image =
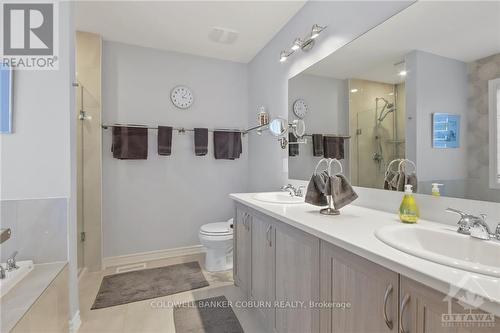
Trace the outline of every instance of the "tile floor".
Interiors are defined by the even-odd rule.
[[[186,302],[211,297],[223,295],[229,300],[234,302],[242,297],[238,289],[234,286],[231,271],[217,273],[203,272],[210,286],[163,297],[96,310],[90,310],[100,285],[103,276],[115,273],[116,268],[109,268],[103,271],[90,273],[84,272],[80,279],[79,287],[80,297],[80,312],[82,323],[78,333],[95,333],[132,332],[137,333],[162,332],[175,333],[175,329],[173,317],[173,309],[169,307],[167,302]],[[234,311],[246,333],[254,333],[265,332],[255,310],[233,308]],[[203,268],[203,255],[192,255],[147,262],[147,268],[156,267],[194,261],[199,261]],[[154,305],[164,304],[168,307],[152,306],[152,300]]]

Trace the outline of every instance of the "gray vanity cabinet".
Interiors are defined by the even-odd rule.
[[[233,223],[233,235],[234,249],[233,272],[235,284],[245,293],[250,294],[251,278],[251,239],[252,217],[247,209],[237,205],[235,216],[236,217]]]
[[[325,307],[320,310],[321,332],[351,333],[368,332],[398,332],[398,293],[399,287],[398,274],[331,244],[321,241],[320,284],[321,303],[335,305],[335,307]],[[351,303],[348,309],[346,303]]]
[[[487,333],[500,332],[500,320],[497,316],[494,323],[480,323],[484,327],[479,327],[478,323],[474,323],[468,327],[466,322],[448,322],[449,317],[445,314],[463,314],[470,313],[455,299],[449,300],[446,295],[401,275],[400,286],[400,332],[415,333],[423,333],[427,332],[438,333],[477,333],[475,332]],[[485,314],[480,310],[472,310],[472,313]],[[482,300],[478,299],[479,303]]]
[[[252,215],[252,235],[251,240],[252,244],[251,265],[252,269],[251,276],[251,287],[250,296],[252,300],[259,302],[263,304],[258,307],[265,319],[266,326],[271,330],[274,328],[275,309],[267,304],[274,304],[275,296],[275,223],[268,217],[254,212]]]
[[[275,241],[276,255],[276,302],[277,300],[275,331],[281,333],[290,333],[319,332],[319,309],[310,307],[310,302],[317,302],[319,298],[319,239],[283,223],[278,223],[276,229]],[[302,304],[293,303],[296,301],[304,302]]]

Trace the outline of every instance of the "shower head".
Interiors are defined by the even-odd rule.
[[[391,113],[395,111],[396,109],[392,103],[389,103],[381,112],[379,118],[378,116],[378,121],[381,122]],[[385,114],[384,112],[385,110]]]

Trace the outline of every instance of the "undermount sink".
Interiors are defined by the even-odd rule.
[[[376,230],[375,234],[378,239],[390,246],[406,253],[441,264],[469,271],[496,277],[500,277],[500,242],[495,240],[486,241],[474,238],[467,235],[460,234],[452,230],[438,227],[427,227],[407,225],[396,225],[394,226],[387,226]]]
[[[6,275],[4,279],[0,279],[0,298],[9,292],[12,288],[29,274],[33,270],[34,266],[33,261],[29,260],[24,261],[18,261],[16,265],[20,268],[10,271],[6,271]],[[0,264],[5,268],[6,264]]]
[[[258,193],[254,195],[254,199],[264,202],[282,204],[297,204],[304,203],[304,197],[292,196],[287,192],[267,192],[265,193]]]

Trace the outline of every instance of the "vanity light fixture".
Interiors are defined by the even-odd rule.
[[[314,24],[309,35],[305,38],[296,38],[293,43],[289,50],[285,50],[280,53],[280,62],[285,62],[289,56],[300,49],[303,51],[307,51],[311,49],[314,45],[315,40],[319,35],[327,26],[321,26],[317,24]]]

